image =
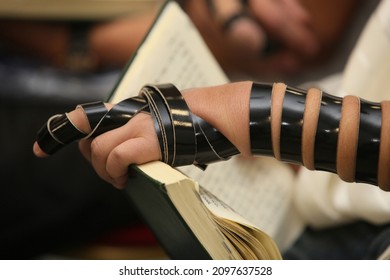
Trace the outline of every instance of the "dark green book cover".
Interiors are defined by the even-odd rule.
[[[212,259],[208,253],[185,222],[167,194],[167,190],[164,184],[150,177],[144,173],[136,166],[131,166],[129,173],[129,180],[125,190],[129,198],[141,215],[171,259],[181,259],[185,260],[192,259]]]

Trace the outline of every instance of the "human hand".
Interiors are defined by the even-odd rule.
[[[311,16],[308,11],[304,8],[299,0],[281,0],[277,1],[267,0],[249,0],[248,5],[249,11],[253,17],[260,25],[264,27],[265,32],[270,36],[270,39],[279,42],[282,48],[290,49],[292,51],[305,57],[311,57],[318,51],[318,41],[310,26],[311,20]]]
[[[304,9],[298,1],[284,1],[253,0],[244,5],[238,0],[211,0],[209,1],[188,1],[187,11],[204,37],[207,43],[223,67],[231,72],[241,72],[252,75],[264,74],[287,73],[299,69],[306,60],[316,55],[318,51],[318,41],[310,25],[311,21],[309,13]],[[208,8],[206,2],[210,3]]]
[[[97,103],[80,105],[70,113],[52,116],[38,133],[38,138],[33,147],[34,154],[38,157],[46,157],[65,145],[78,139],[81,152],[90,163],[101,178],[119,188],[123,187],[127,179],[128,165],[133,164],[140,164],[161,159],[170,164],[169,155],[176,154],[176,160],[171,161],[173,166],[192,164],[204,165],[215,159],[220,160],[228,154],[219,154],[212,147],[216,141],[231,152],[229,141],[244,155],[249,155],[248,109],[249,95],[252,82],[241,82],[212,87],[188,89],[183,92],[183,97],[190,110],[197,118],[192,117],[192,128],[183,121],[183,127],[177,128],[180,124],[174,124],[177,137],[164,136],[163,143],[167,143],[169,147],[175,147],[173,151],[160,146],[156,131],[156,117],[143,112],[146,103],[141,102],[135,103],[135,99],[124,100],[117,105]],[[209,126],[199,123],[198,118],[202,119],[226,137],[227,141],[217,133],[210,132]],[[164,125],[158,130],[172,131],[173,122]],[[200,145],[195,140],[191,145],[191,130],[194,135],[196,129],[197,140],[204,144]],[[91,132],[91,126],[98,129]],[[103,128],[108,124],[110,129]],[[203,126],[201,131],[196,127]],[[206,142],[206,137],[209,142],[210,148]],[[154,106],[149,106],[148,112]],[[170,140],[175,141],[170,146]],[[132,106],[125,106],[120,104],[127,104]],[[207,129],[206,134],[202,129]],[[168,161],[164,160],[167,155]],[[231,112],[237,113],[239,117]],[[221,106],[224,102],[226,106]],[[185,150],[183,155],[183,146]]]
[[[123,188],[127,178],[128,166],[133,163],[138,164],[161,159],[160,150],[153,124],[151,116],[143,113],[139,113],[130,121],[118,128],[109,131],[92,139],[88,139],[80,140],[78,144],[82,154],[90,163],[101,178],[118,188]],[[68,117],[76,127],[87,134],[91,131],[88,120],[85,116],[84,112],[80,107],[68,113]],[[49,156],[39,145],[36,141],[33,146],[33,151],[36,156],[42,158]],[[113,107],[113,104],[106,104],[107,108]]]

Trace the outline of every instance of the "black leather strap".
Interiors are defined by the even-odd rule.
[[[341,112],[342,98],[327,94],[328,93],[323,92],[317,128],[315,143],[314,159],[315,163],[315,170],[321,170],[330,171],[334,173],[337,171],[336,166],[337,150],[338,134],[339,124],[341,116]]]
[[[306,92],[297,88],[287,87],[285,93],[283,101],[283,107],[281,123],[280,140],[280,151],[281,159],[285,161],[302,164],[302,137],[303,117],[305,106],[306,96]]]
[[[200,118],[192,114],[179,90],[171,84],[147,85],[142,88],[139,95],[122,101],[107,111],[103,102],[96,102],[78,105],[84,110],[92,130],[88,135],[79,131],[69,120],[65,115],[57,115],[51,118],[38,133],[37,140],[40,147],[48,154],[52,154],[64,146],[77,140],[95,137],[105,132],[119,127],[125,124],[133,117],[141,111],[152,115],[156,132],[158,136],[163,161],[172,166],[178,166],[194,164],[203,169],[211,162],[225,160],[238,153],[234,145],[216,129]]]
[[[162,121],[165,126],[165,130],[171,130],[173,133],[173,137],[166,140],[168,142],[174,140],[172,144],[174,148],[174,156],[168,155],[168,164],[175,166],[194,164],[203,169],[206,168],[209,163],[228,159],[233,155],[238,154],[238,151],[230,141],[216,129],[200,118],[191,113],[179,90],[171,84],[166,84],[149,87],[156,91],[164,101],[171,120],[170,125],[166,122]]]
[[[162,85],[148,85],[141,89],[139,96],[127,99],[117,104],[111,110],[106,110],[104,104],[99,102],[80,105],[84,110],[91,125],[92,132],[87,135],[75,127],[65,114],[52,116],[48,121],[38,132],[37,141],[42,150],[49,154],[54,153],[68,144],[79,139],[94,137],[104,132],[121,126],[126,123],[134,116],[140,112],[144,112],[152,115],[160,142],[160,147],[163,161],[173,166],[193,164],[203,169],[210,163],[228,159],[239,152],[235,146],[223,135],[216,129],[199,117],[191,113],[179,90],[169,83]],[[361,105],[356,166],[356,181],[369,183],[377,185],[378,166],[381,131],[381,104],[362,101]],[[315,169],[328,171],[336,173],[337,146],[339,134],[342,103],[342,98],[323,93],[319,110],[319,115],[315,138],[314,161]],[[280,146],[282,160],[287,161],[301,162],[302,147],[301,149],[303,116],[306,99],[306,95],[304,91],[288,87],[284,95],[282,110]],[[252,144],[252,152],[257,155],[270,155],[272,150],[272,139],[270,124],[270,115],[272,95],[272,86],[265,84],[254,84],[250,101],[250,136]]]
[[[123,125],[129,121],[130,119],[141,111],[147,113],[149,112],[148,104],[143,98],[137,97],[131,97],[133,98],[126,99],[115,105],[115,106],[105,113],[102,111],[96,116],[97,120],[100,116],[100,120],[96,126],[90,126],[93,130],[88,137],[90,138],[95,137],[103,133],[116,128]],[[96,111],[91,110],[89,114],[94,114]],[[87,112],[88,119],[92,118]],[[85,104],[80,105],[83,109]]]
[[[77,107],[81,107],[84,111],[86,116],[87,116],[91,129],[97,126],[101,120],[103,115],[105,115],[108,111],[103,102],[99,101],[95,102],[87,103],[81,105]]]
[[[196,152],[196,140],[195,129],[193,121],[193,116],[179,90],[170,84],[163,84],[153,87],[160,95],[164,100],[168,109],[167,111],[170,116],[173,133],[173,144],[174,148],[171,166],[179,166],[188,165],[194,163]]]
[[[159,140],[162,156],[162,160],[166,163],[172,165],[175,147],[173,131],[172,120],[169,112],[169,108],[165,102],[164,98],[160,94],[155,87],[151,86],[145,86],[141,91],[141,96],[145,96],[148,102],[151,113],[153,118],[156,131]]]
[[[250,122],[250,130],[251,152],[254,154],[258,154],[270,156],[274,156],[272,146],[271,121],[271,113],[272,91],[272,84],[267,84],[253,83],[251,91],[250,102],[250,114],[249,118]]]
[[[377,178],[379,155],[380,136],[381,126],[381,116],[381,104],[369,102],[361,99],[360,110],[360,118],[359,129],[358,144],[356,162],[355,181],[368,183],[377,182]]]
[[[82,138],[86,136],[86,134],[82,132],[73,125],[68,118],[66,114],[58,114],[60,115],[55,115],[50,118],[45,125],[42,126],[37,135],[37,141],[40,147],[44,152],[48,154],[52,154],[56,152],[64,146],[69,143]]]

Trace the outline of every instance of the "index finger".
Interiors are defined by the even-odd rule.
[[[52,116],[41,128],[38,132],[37,139],[33,145],[33,153],[38,157],[42,158],[54,153],[62,147],[74,141],[79,140],[87,136],[92,130],[90,121],[87,117],[83,107],[78,105],[73,111],[66,113]],[[103,108],[107,111],[113,105],[101,103],[101,111]]]

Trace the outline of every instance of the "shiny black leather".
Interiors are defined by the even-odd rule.
[[[150,86],[160,94],[167,106],[166,110],[170,117],[170,121],[169,126],[172,126],[173,138],[173,146],[174,146],[171,165],[176,166],[188,165],[194,163],[196,152],[196,138],[195,129],[193,121],[193,116],[184,99],[179,90],[178,90],[170,84],[164,84],[157,87]]]
[[[258,154],[270,156],[274,156],[272,146],[271,121],[271,113],[272,91],[272,84],[267,84],[253,83],[251,91],[250,102],[250,114],[249,118],[250,124],[250,132],[251,150],[253,154]]]
[[[287,87],[285,93],[283,101],[283,109],[281,121],[280,142],[280,152],[281,160],[301,164],[302,162],[302,137],[303,117],[305,106],[306,96],[306,92],[302,90],[290,87]]]
[[[142,111],[145,112],[149,112],[148,105],[146,101],[142,98],[138,97],[132,97],[134,98],[124,100],[117,104],[115,106],[105,113],[102,110],[96,117],[101,119],[99,123],[90,135],[90,137],[95,137],[103,133],[121,126],[127,123],[133,116]],[[79,105],[84,108],[85,104]],[[89,115],[88,119],[92,118]],[[94,127],[91,125],[92,129]]]
[[[109,110],[100,102],[78,105],[84,109],[93,131],[89,135],[81,134],[75,134],[78,128],[62,125],[65,121],[57,122],[61,125],[44,125],[38,133],[37,140],[41,148],[49,153],[54,153],[64,146],[74,141],[84,138],[95,137],[100,134],[123,125],[140,112],[150,113],[153,118],[154,124],[159,141],[163,161],[172,166],[178,166],[194,164],[203,169],[211,162],[225,160],[238,153],[234,145],[216,129],[200,118],[192,114],[180,92],[171,84],[147,85],[141,89],[139,96],[126,99],[122,101]]]
[[[337,146],[339,130],[339,124],[341,116],[341,112],[342,98],[331,95],[324,92],[323,91],[316,134],[314,155],[315,169],[329,171],[336,173]]]
[[[47,124],[43,125],[40,129],[37,134],[37,141],[39,145],[44,152],[48,154],[52,154],[56,152],[64,146],[69,143],[82,138],[86,136],[83,132],[79,131],[69,120],[66,114],[61,114],[59,115],[55,115],[48,120]]]
[[[381,127],[381,122],[377,122],[381,119],[381,108],[380,104],[366,101],[361,99],[358,144],[356,162],[355,181],[369,183],[377,182],[377,176],[379,156],[380,135]]]

